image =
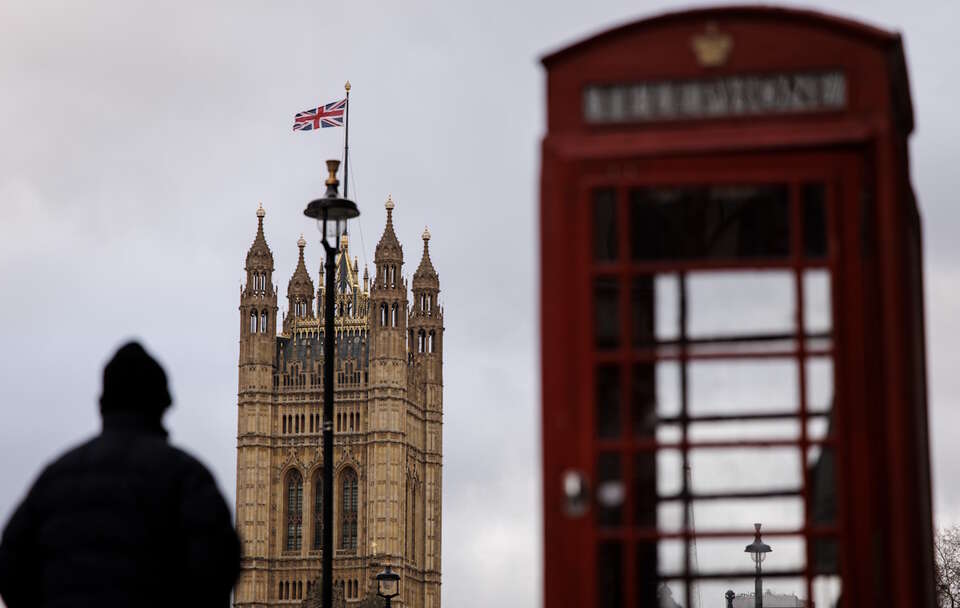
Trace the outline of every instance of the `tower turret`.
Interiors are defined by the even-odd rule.
[[[265,212],[261,203],[256,212],[258,226],[255,238],[246,256],[246,283],[241,293],[240,311],[241,315],[241,364],[254,359],[259,362],[271,362],[273,353],[273,343],[276,333],[277,291],[272,282],[272,273],[274,269],[274,259],[265,238],[263,227]]]
[[[416,536],[423,539],[420,545],[424,549],[413,552],[414,565],[422,571],[426,587],[439,586],[441,549],[440,542],[440,510],[442,487],[441,462],[443,397],[442,393],[443,309],[439,305],[439,277],[432,263],[429,250],[430,232],[426,227],[422,233],[423,251],[420,263],[413,276],[412,287],[413,300],[409,318],[408,358],[413,362],[408,375],[408,384],[414,400],[422,404],[423,409],[422,420],[415,421],[417,426],[422,425],[421,436],[423,456],[422,492],[410,492],[408,499],[414,511],[424,513],[424,529],[412,529]],[[416,546],[416,539],[411,539],[411,545]]]
[[[392,213],[395,206],[389,195],[385,205],[387,213],[386,223],[383,234],[376,247],[374,259],[376,274],[370,291],[372,352],[373,358],[386,357],[397,359],[405,359],[405,335],[407,315],[407,285],[402,276],[403,256],[402,248],[394,230]]]
[[[367,516],[368,543],[375,543],[385,562],[402,564],[405,537],[403,528],[387,529],[375,518],[378,513],[405,513],[406,506],[402,479],[396,472],[403,470],[407,457],[407,448],[404,443],[408,431],[407,366],[405,342],[407,313],[407,290],[402,275],[403,253],[393,227],[394,202],[389,196],[385,204],[387,215],[385,228],[376,249],[374,258],[376,273],[370,292],[369,334],[370,338],[368,401],[369,429],[374,437],[368,445],[368,465],[371,493],[369,497]]]
[[[269,531],[268,520],[262,506],[268,504],[268,490],[260,481],[269,478],[270,463],[265,446],[272,436],[272,393],[276,334],[277,290],[272,281],[274,259],[265,238],[263,227],[265,212],[261,204],[256,213],[258,224],[256,235],[246,257],[246,283],[242,289],[239,308],[241,322],[239,359],[236,523],[242,530],[242,574],[235,587],[237,596],[264,601],[266,597],[261,583],[259,587],[252,572],[253,565],[267,558]]]
[[[409,319],[410,335],[408,346],[411,353],[416,357],[428,357],[434,355],[440,356],[442,352],[442,320],[443,312],[438,303],[439,287],[439,278],[430,258],[429,251],[430,232],[426,227],[422,234],[424,246],[421,261],[413,277],[412,291],[413,295],[413,304]]]
[[[284,318],[284,325],[283,330],[285,334],[289,334],[292,327],[297,319],[314,319],[313,303],[314,285],[305,264],[304,253],[306,242],[302,234],[297,243],[299,250],[299,256],[297,265],[289,281],[287,290],[288,310]]]

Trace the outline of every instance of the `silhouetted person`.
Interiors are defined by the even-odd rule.
[[[160,419],[171,402],[164,370],[134,341],[122,347],[104,369],[101,401],[102,433],[63,455],[43,471],[9,521],[0,544],[0,593],[8,608],[34,607],[197,606],[226,608],[239,570],[240,545],[227,507],[209,471],[187,453],[169,445]]]

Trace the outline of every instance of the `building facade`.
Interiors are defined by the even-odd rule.
[[[385,228],[375,251],[375,278],[371,280],[365,268],[361,280],[357,258],[351,259],[348,237],[344,234],[336,263],[336,294],[316,289],[305,260],[305,239],[298,240],[299,258],[286,290],[287,309],[278,328],[278,288],[273,284],[274,258],[265,238],[263,206],[257,210],[257,233],[245,259],[246,281],[240,295],[240,315],[236,521],[242,544],[242,571],[235,590],[235,607],[297,606],[317,593],[321,566],[322,460],[321,430],[323,382],[332,381],[335,387],[334,444],[334,591],[348,606],[376,593],[375,575],[388,564],[403,577],[395,605],[413,608],[440,607],[441,547],[443,310],[438,303],[439,279],[429,255],[429,232],[424,229],[422,257],[412,279],[412,299],[408,297],[403,251],[393,227],[393,201],[387,198]],[[324,297],[335,297],[336,354],[334,378],[323,378]]]

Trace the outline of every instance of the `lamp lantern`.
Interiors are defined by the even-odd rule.
[[[327,188],[323,197],[309,202],[303,214],[317,221],[318,229],[322,232],[325,244],[328,237],[328,229],[333,228],[335,232],[335,244],[333,249],[338,250],[340,235],[345,232],[347,221],[359,216],[359,211],[357,206],[354,202],[339,195],[339,180],[336,175],[340,164],[339,160],[332,159],[325,161],[329,175],[325,183]]]
[[[384,571],[380,572],[376,577],[378,588],[378,596],[383,597],[386,601],[386,606],[389,608],[392,598],[399,594],[399,584],[400,576],[391,570],[391,566],[387,565]]]
[[[745,552],[749,554],[756,567],[755,580],[755,595],[754,608],[762,608],[762,579],[761,564],[772,550],[770,546],[762,541],[761,536],[761,523],[754,523],[755,537],[754,542],[745,547]]]

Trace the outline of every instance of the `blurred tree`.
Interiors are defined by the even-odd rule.
[[[942,608],[958,608],[960,604],[960,526],[943,527],[936,533],[934,546],[936,573],[936,585],[938,606]]]

